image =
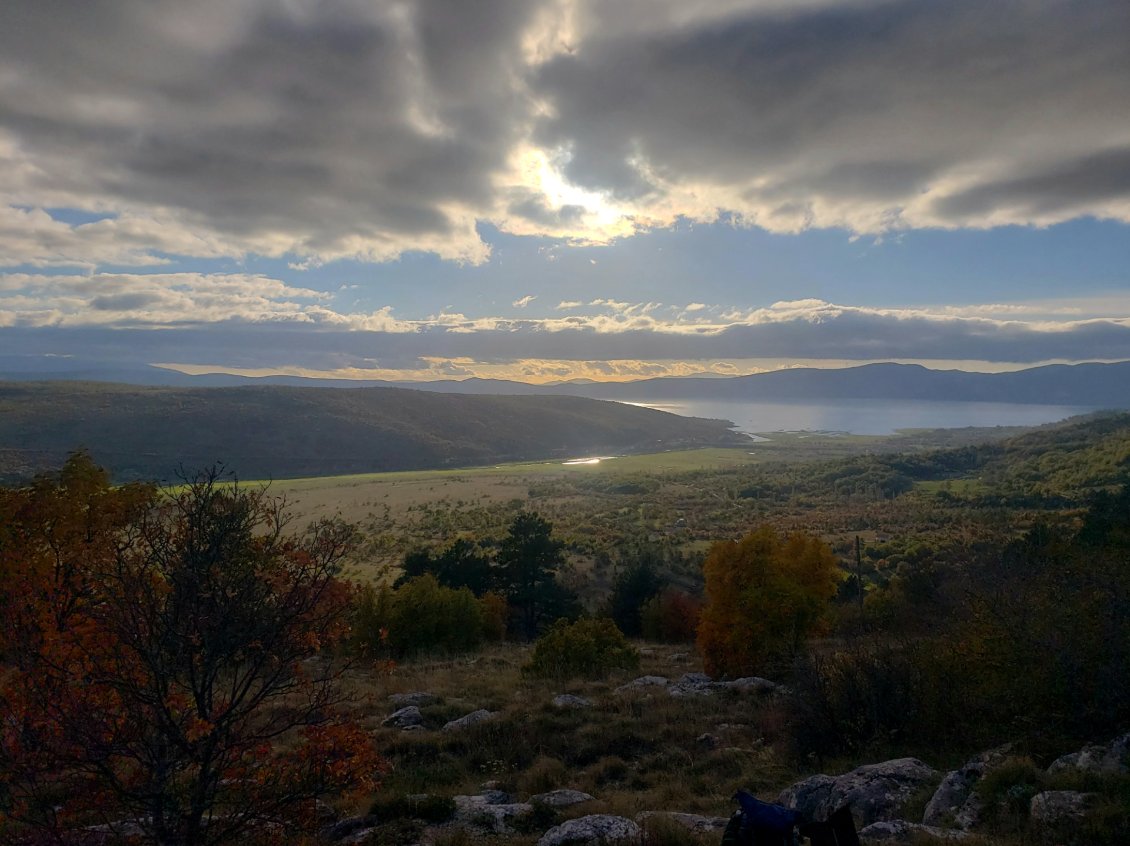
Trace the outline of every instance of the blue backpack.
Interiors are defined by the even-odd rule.
[[[758,800],[746,791],[740,789],[734,797],[741,809],[733,815],[723,834],[722,846],[799,846],[800,840],[807,840],[810,846],[861,846],[849,807],[840,808],[824,821],[804,821],[800,813],[792,809]]]

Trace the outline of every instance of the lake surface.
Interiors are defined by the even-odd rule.
[[[737,430],[748,433],[783,431],[825,431],[869,435],[891,434],[901,429],[920,429],[1007,426],[1031,426],[1060,421],[1068,417],[1095,411],[1092,407],[1001,403],[901,400],[842,400],[819,402],[784,402],[700,401],[693,400],[653,402],[642,400],[629,403],[687,416],[732,420]]]

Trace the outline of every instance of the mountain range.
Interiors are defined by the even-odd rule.
[[[536,385],[513,381],[481,378],[416,382],[364,381],[286,376],[250,377],[220,373],[191,375],[160,367],[140,366],[131,368],[93,363],[73,367],[61,359],[0,358],[0,379],[12,381],[34,380],[97,381],[144,385],[195,387],[228,387],[246,385],[274,385],[345,388],[380,387],[420,390],[441,393],[510,395],[559,395],[618,400],[808,401],[854,399],[964,401],[1075,405],[1102,408],[1130,408],[1130,362],[1050,365],[1003,373],[983,373],[954,370],[935,370],[912,364],[881,363],[838,369],[794,368],[737,377],[698,376],[657,378],[625,382],[596,382],[585,380]]]

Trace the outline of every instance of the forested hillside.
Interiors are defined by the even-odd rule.
[[[17,480],[58,466],[76,448],[85,448],[118,479],[170,478],[180,464],[193,469],[224,460],[244,477],[273,478],[459,466],[605,452],[631,452],[713,444],[738,444],[744,440],[723,422],[687,418],[648,409],[573,397],[455,396],[418,391],[377,388],[342,390],[274,386],[203,389],[149,388],[101,383],[0,383],[0,480]]]

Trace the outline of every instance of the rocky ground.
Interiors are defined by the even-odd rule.
[[[462,791],[427,790],[399,794],[395,782],[365,815],[337,819],[323,830],[324,840],[338,844],[395,843],[449,846],[470,842],[548,846],[591,843],[718,844],[731,810],[733,789],[747,785],[770,755],[761,727],[716,721],[734,713],[774,713],[774,703],[789,692],[764,678],[716,681],[692,670],[673,677],[654,672],[632,679],[555,691],[545,686],[506,698],[481,691],[478,697],[427,690],[407,690],[387,696],[379,732],[401,768],[445,761],[459,752],[471,758],[489,746],[498,775]],[[819,821],[843,806],[849,808],[864,844],[875,843],[1118,843],[1102,830],[1102,817],[1125,799],[1130,778],[1130,735],[1067,753],[1043,769],[1004,746],[980,753],[947,772],[915,757],[896,758],[795,780],[782,789],[767,789],[768,781],[753,786],[759,797],[799,811],[804,819]],[[668,743],[694,744],[691,757],[729,754],[742,763],[707,785],[708,797],[679,789],[659,790],[648,780],[653,754],[631,759],[615,739],[615,726],[603,737],[624,771],[615,778],[604,778],[615,768],[604,757],[583,765],[595,753],[573,759],[541,734],[548,729],[576,735],[574,746],[590,735],[593,725],[621,716],[620,726],[630,726],[632,718]],[[522,734],[543,753],[524,771],[520,764],[534,756],[507,757],[503,741]],[[563,765],[546,778],[535,776],[550,754]],[[1082,832],[1099,832],[1097,837],[1080,838]]]

